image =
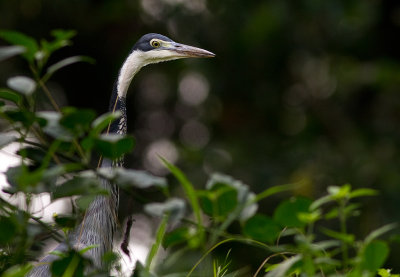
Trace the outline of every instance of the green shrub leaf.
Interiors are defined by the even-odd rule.
[[[22,97],[21,95],[11,90],[7,89],[0,89],[0,98],[3,99],[10,101],[18,105],[21,103]]]
[[[94,149],[98,151],[98,153],[105,157],[115,160],[115,159],[119,158],[126,153],[130,152],[133,148],[135,144],[133,137],[126,136],[122,136],[117,134],[104,134],[97,138],[92,141]]]
[[[280,203],[276,209],[274,213],[274,219],[283,226],[288,227],[303,227],[307,224],[299,219],[299,213],[307,213],[311,204],[311,200],[303,197],[296,198],[291,198],[290,200],[286,200]]]
[[[277,223],[271,218],[265,215],[261,214],[257,214],[245,222],[243,229],[243,233],[247,236],[253,239],[258,240],[263,242],[272,243],[277,239],[281,231],[281,229]]]
[[[17,230],[17,227],[14,222],[11,218],[2,216],[1,218],[0,216],[0,224],[1,228],[0,229],[0,244],[2,244],[9,243],[13,238],[16,234]]]
[[[367,245],[363,252],[361,265],[363,269],[365,269],[374,272],[380,268],[384,263],[389,253],[389,248],[386,242],[380,241],[373,241]]]
[[[33,62],[35,54],[39,49],[38,45],[35,39],[24,34],[20,33],[16,31],[5,30],[1,30],[3,31],[0,31],[0,38],[1,38],[14,45],[17,45],[22,46],[26,48],[26,52],[22,55],[30,62]]]

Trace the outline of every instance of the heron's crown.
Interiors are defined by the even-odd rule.
[[[136,50],[139,50],[145,52],[155,49],[151,46],[150,41],[154,39],[158,39],[164,41],[170,42],[174,42],[173,40],[167,37],[160,34],[154,33],[149,33],[144,35],[136,42],[131,51],[132,52]]]

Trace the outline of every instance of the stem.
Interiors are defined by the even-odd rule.
[[[339,201],[339,211],[340,229],[341,233],[346,234],[347,234],[346,218],[345,209],[346,202],[343,199]],[[344,269],[347,269],[349,261],[348,251],[348,247],[346,242],[344,240],[342,243],[342,254]]]
[[[169,219],[169,215],[164,215],[161,222],[159,227],[157,231],[156,237],[156,241],[155,242],[151,248],[146,260],[145,269],[148,273],[150,270],[152,261],[156,255],[161,244],[165,234],[168,220]]]

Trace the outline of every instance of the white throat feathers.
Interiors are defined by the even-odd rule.
[[[119,97],[126,97],[127,92],[131,82],[133,78],[140,69],[145,66],[149,64],[156,63],[178,59],[183,57],[176,53],[172,53],[172,52],[168,50],[164,50],[150,51],[144,52],[139,50],[135,50],[128,56],[123,65],[119,73],[118,80],[117,88],[117,92]]]

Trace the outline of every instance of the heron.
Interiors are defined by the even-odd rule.
[[[214,53],[200,48],[178,43],[167,37],[156,33],[150,33],[141,37],[134,45],[121,67],[117,78],[115,82],[110,100],[109,109],[110,112],[120,111],[120,117],[109,125],[107,132],[117,134],[123,135],[127,133],[127,124],[126,101],[127,92],[133,78],[139,71],[144,66],[151,64],[185,58],[200,58],[215,57]],[[102,257],[107,251],[111,251],[113,246],[113,240],[117,225],[117,213],[119,202],[119,193],[118,186],[103,179],[101,182],[102,187],[110,193],[106,196],[97,196],[89,206],[86,211],[81,223],[72,231],[69,237],[69,243],[65,242],[60,243],[54,250],[59,251],[67,251],[70,244],[76,249],[82,249],[89,246],[98,245],[88,251],[84,254],[93,262],[94,267],[99,268],[103,267]],[[56,260],[58,256],[48,254],[32,269],[28,276],[51,276],[50,269],[50,265],[52,261]],[[112,161],[108,159],[102,159],[99,167],[114,167],[123,166],[123,159]]]

